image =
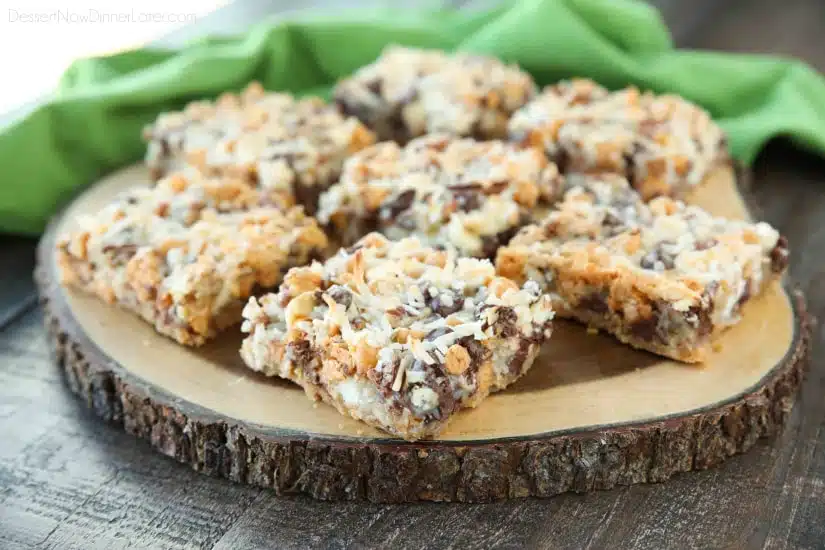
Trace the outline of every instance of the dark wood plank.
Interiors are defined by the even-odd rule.
[[[727,0],[716,4],[724,5],[723,9],[717,8],[701,25],[697,25],[689,35],[680,36],[677,42],[682,47],[745,53],[761,53],[794,57],[804,60],[820,71],[825,70],[825,51],[822,47],[821,37],[825,23],[825,3],[817,0],[784,0],[780,2],[772,0]]]
[[[24,311],[34,306],[36,299],[32,274],[34,266],[34,248],[37,240],[31,238],[13,237],[0,237],[0,290],[0,330],[14,320]]]

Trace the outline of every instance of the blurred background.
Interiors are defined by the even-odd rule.
[[[65,69],[77,58],[109,54],[149,44],[173,47],[206,34],[229,34],[243,32],[251,21],[274,14],[282,15],[308,8],[323,10],[364,8],[388,3],[380,0],[314,0],[310,2],[299,0],[154,0],[106,2],[102,0],[5,0],[0,6],[0,68],[4,84],[0,89],[0,115],[35,101],[51,90]],[[681,33],[703,18],[707,10],[716,0],[647,0],[661,10],[678,40]],[[396,0],[389,3],[397,7],[458,6],[479,9],[500,3],[496,0]],[[220,10],[229,4],[233,4],[230,10]],[[736,3],[725,0],[721,3]]]
[[[0,59],[0,74],[4,75],[4,84],[0,89],[0,113],[31,101],[50,89],[73,60],[82,57],[102,55],[140,46],[157,39],[199,19],[225,4],[230,0],[151,0],[112,2],[96,0],[57,0],[43,1],[7,0],[0,8],[0,51],[4,52]]]

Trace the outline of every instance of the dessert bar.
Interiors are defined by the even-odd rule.
[[[611,172],[624,175],[645,200],[661,195],[680,196],[703,181],[712,168],[727,158],[724,134],[705,111],[677,96],[642,93],[633,87],[611,92],[591,81],[579,79],[560,83],[546,88],[532,101],[513,115],[509,124],[510,139],[544,147],[550,158],[556,161],[563,173],[577,173]]]
[[[626,344],[686,362],[701,362],[706,357],[713,337],[721,330],[738,322],[742,306],[784,272],[788,262],[787,241],[768,224],[729,220],[713,216],[698,207],[685,205],[665,196],[645,203],[622,176],[598,176],[568,176],[569,188],[563,201],[540,223],[523,228],[497,255],[497,273],[518,282],[533,280],[551,297],[558,316],[572,318],[610,333]]]
[[[342,413],[409,440],[436,436],[459,409],[475,406],[492,391],[500,390],[520,377],[532,364],[542,343],[550,336],[553,314],[548,297],[541,295],[538,284],[529,282],[520,287],[508,279],[497,277],[491,261],[457,257],[454,250],[441,250],[426,246],[413,237],[393,242],[374,232],[349,249],[342,249],[326,262],[289,270],[278,293],[250,299],[244,311],[242,357],[251,369],[293,381],[302,386],[311,398],[332,404]]]
[[[415,234],[429,246],[455,246],[461,255],[493,258],[498,246],[507,242],[519,228],[532,220],[555,199],[559,199],[562,180],[555,165],[547,160],[540,148],[525,148],[499,141],[478,142],[468,138],[453,138],[443,135],[430,135],[413,140],[403,147],[391,142],[384,142],[365,149],[347,160],[339,183],[331,187],[321,198],[318,216],[320,222],[329,225],[344,244],[350,244],[368,232],[378,230],[394,240]]]
[[[350,77],[339,82],[334,91],[335,100],[343,112],[357,117],[374,130],[381,140],[394,140],[404,144],[409,139],[429,133],[447,133],[458,136],[470,136],[482,139],[502,138],[506,136],[508,119],[513,112],[524,105],[536,93],[536,87],[530,75],[515,66],[490,57],[466,53],[449,54],[441,51],[389,46],[375,62],[358,70]]]
[[[315,210],[318,194],[338,178],[343,161],[348,155],[374,142],[374,136],[356,118],[343,116],[334,107],[315,97],[296,99],[286,93],[266,93],[259,83],[252,82],[240,95],[226,93],[215,101],[198,101],[190,103],[183,111],[162,113],[153,124],[144,129],[144,138],[148,143],[146,161],[156,178],[187,165],[195,166],[207,175],[228,175],[241,178],[280,195],[284,206],[302,204],[310,214]]]
[[[61,238],[57,245],[57,260],[63,284],[81,289],[134,312],[155,326],[157,331],[185,345],[198,346],[214,336],[222,329],[240,322],[240,312],[253,290],[275,287],[288,267],[308,263],[327,247],[327,239],[314,220],[297,207],[284,211],[272,206],[267,196],[239,180],[219,179],[204,180],[195,176],[172,175],[160,181],[155,187],[134,189],[122,194],[96,214],[77,218],[75,230]]]

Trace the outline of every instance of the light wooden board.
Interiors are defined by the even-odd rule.
[[[218,419],[222,426],[239,427],[255,437],[275,438],[279,445],[292,440],[347,444],[349,449],[389,448],[425,451],[477,445],[489,446],[507,442],[553,442],[559,436],[656,429],[663,423],[690,419],[690,423],[706,414],[718,419],[732,411],[738,414],[738,403],[782,380],[795,368],[805,345],[799,314],[785,290],[778,284],[745,306],[743,321],[722,335],[708,361],[701,366],[681,364],[629,348],[604,335],[590,335],[579,325],[561,321],[531,371],[506,391],[491,396],[477,408],[460,412],[438,440],[413,444],[392,440],[386,434],[343,416],[330,407],[309,401],[301,389],[284,381],[266,378],[246,369],[237,353],[242,334],[233,329],[201,349],[191,351],[156,333],[150,326],[131,314],[76,291],[66,291],[55,284],[51,238],[72,228],[75,215],[94,211],[129,186],[148,185],[144,168],[135,166],[113,174],[79,196],[50,231],[41,247],[40,260],[45,282],[44,293],[57,312],[53,319],[56,329],[77,347],[77,353],[94,372],[112,370],[115,387],[126,377],[129,388],[108,390],[105,398],[123,401],[111,414],[128,414],[128,397],[118,396],[119,391],[135,391],[154,399],[156,403],[188,417]],[[718,169],[689,200],[719,215],[741,218],[749,216],[737,189],[733,171],[727,167]],[[719,456],[727,456],[753,443],[743,438]],[[173,447],[164,451],[177,457],[180,445],[163,439],[159,444]],[[676,469],[699,467],[692,458],[688,467],[677,463]]]

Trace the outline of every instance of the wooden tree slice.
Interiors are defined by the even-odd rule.
[[[264,378],[244,368],[237,353],[241,335],[234,330],[196,352],[177,345],[129,313],[58,285],[53,252],[56,236],[71,227],[76,214],[93,211],[119,191],[148,181],[142,167],[132,167],[110,176],[81,194],[51,226],[40,243],[37,275],[51,346],[70,387],[101,417],[150,442],[159,451],[202,472],[289,493],[305,493],[320,499],[364,499],[383,502],[427,500],[475,502],[526,496],[546,497],[567,491],[584,492],[628,484],[663,481],[680,472],[711,467],[752,446],[761,437],[774,434],[788,416],[802,379],[809,338],[809,323],[801,296],[777,286],[745,306],[743,321],[723,335],[709,361],[701,367],[680,364],[628,348],[603,335],[589,335],[582,327],[562,321],[531,372],[509,389],[487,399],[476,409],[460,413],[440,440],[412,443],[396,440],[307,399],[301,389],[282,381]],[[690,199],[715,213],[736,217],[748,216],[730,168],[718,169]]]

